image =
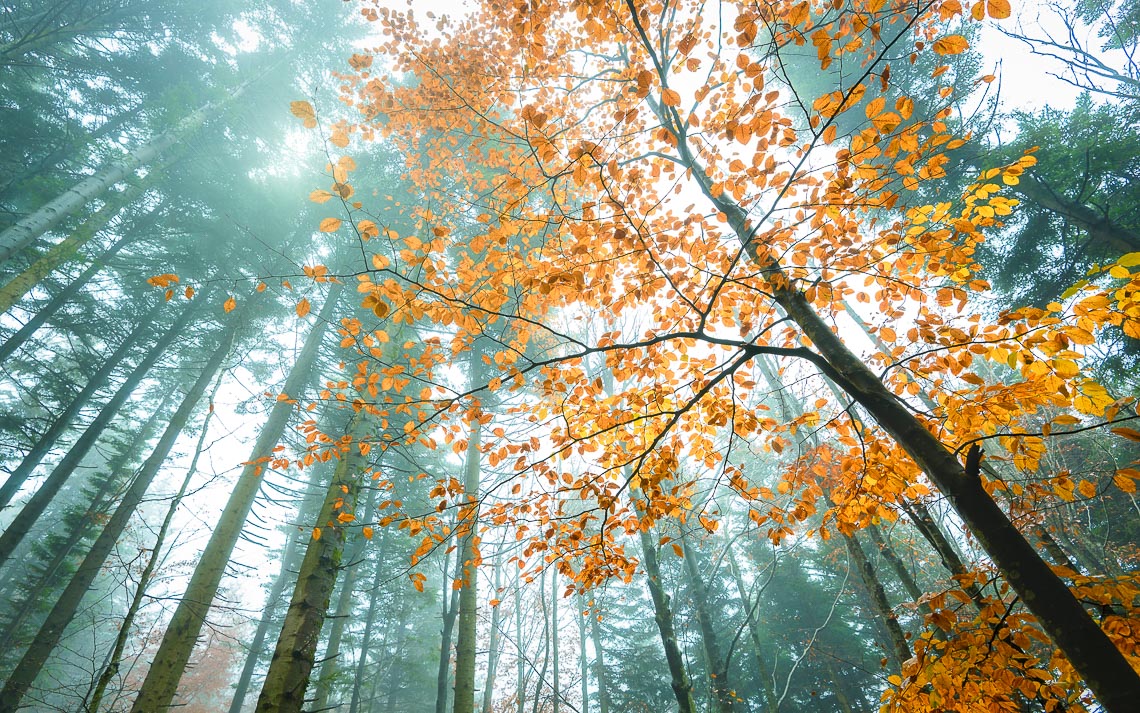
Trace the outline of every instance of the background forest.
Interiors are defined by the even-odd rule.
[[[514,0],[442,9],[361,1],[13,0],[0,15],[0,711],[339,711],[343,713],[756,713],[908,711],[1134,711],[1140,696],[1140,464],[1136,371],[1140,362],[1140,3],[1096,0],[1013,7],[1005,0],[854,0],[746,2]],[[1012,47],[1032,48],[1032,63],[998,67]]]

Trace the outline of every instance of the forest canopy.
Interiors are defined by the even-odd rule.
[[[1136,371],[1140,364],[1140,75],[1136,2],[1075,0],[1051,9],[999,0],[606,0],[474,2],[446,9],[368,0],[339,2],[15,1],[0,22],[0,711],[340,711],[344,713],[972,711],[1129,713],[1140,699],[1140,420]],[[1006,100],[1012,85],[1053,87],[1030,106]],[[1034,61],[999,68],[1019,47]]]

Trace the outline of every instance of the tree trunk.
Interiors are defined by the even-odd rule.
[[[1046,184],[1029,174],[1022,174],[1018,183],[1012,189],[1037,205],[1070,221],[1085,231],[1094,243],[1106,247],[1109,254],[1122,255],[1129,252],[1140,251],[1140,235],[1128,229],[1088,206],[1056,193]]]
[[[889,602],[884,589],[871,563],[856,536],[842,533],[851,563],[859,573],[864,588],[871,601],[872,608],[880,622],[888,640],[887,653],[894,671],[901,672],[903,664],[912,657],[908,643]]]
[[[516,596],[515,619],[515,643],[517,652],[516,659],[516,713],[525,713],[525,660],[526,656],[522,611],[523,602],[522,597],[523,590],[519,569],[515,567],[515,588]]]
[[[217,100],[208,102],[184,118],[171,128],[155,137],[148,143],[128,153],[124,158],[101,169],[0,233],[0,265],[4,264],[38,238],[115,185],[132,175],[135,170],[148,164],[195,132],[209,119],[217,115],[221,108],[237,100],[259,79],[261,75],[246,81]],[[266,70],[275,69],[278,63]]]
[[[775,689],[775,680],[763,657],[762,639],[755,616],[756,606],[752,604],[743,580],[734,552],[730,548],[726,557],[737,589],[738,595],[746,612],[746,622],[753,648],[754,657],[757,673],[763,691],[765,708],[770,713],[778,713],[778,696]]]
[[[499,658],[499,651],[500,643],[499,628],[501,624],[501,611],[502,607],[501,603],[492,609],[488,654],[487,673],[483,692],[482,713],[492,713],[493,692]],[[493,579],[496,599],[499,598],[499,593],[501,589],[501,568],[499,555],[496,554],[493,567]]]
[[[351,616],[353,601],[353,592],[358,571],[358,562],[365,548],[366,539],[358,532],[344,564],[345,573],[337,601],[323,658],[317,679],[316,697],[313,709],[317,711],[327,710],[333,682],[337,674],[341,642],[345,626]],[[373,505],[378,490],[371,488],[368,493],[360,520],[366,523],[371,521]]]
[[[735,710],[734,697],[728,682],[727,669],[727,662],[722,654],[714,626],[713,614],[710,609],[707,587],[702,577],[696,555],[691,544],[686,541],[682,547],[683,558],[690,585],[690,591],[701,635],[701,639],[711,680],[712,695],[716,710],[720,713],[731,713]]]
[[[477,625],[477,602],[479,487],[481,462],[480,443],[482,426],[477,416],[471,425],[465,462],[464,496],[467,501],[460,512],[458,529],[461,534],[459,553],[459,561],[462,565],[462,584],[459,595],[456,646],[456,661],[454,713],[474,713],[474,689]]]
[[[553,675],[552,679],[553,713],[559,713],[561,692],[560,685],[559,628],[558,605],[559,596],[557,580],[557,570],[551,567],[551,631],[552,659]]]
[[[385,571],[383,567],[383,556],[388,529],[382,527],[378,547],[378,552],[376,566],[372,582],[371,590],[372,594],[365,620],[365,625],[360,644],[360,651],[353,680],[352,693],[348,713],[359,713],[361,698],[361,684],[365,677],[368,656],[372,643],[372,635],[382,579]],[[231,709],[231,713],[240,713]]]
[[[655,544],[649,532],[643,529],[639,534],[647,580],[654,609],[654,618],[659,631],[671,677],[671,686],[679,705],[679,713],[693,713],[697,710],[692,697],[692,684],[684,665],[684,660],[675,634],[670,598],[662,585]]]
[[[545,582],[546,569],[542,568],[539,572],[539,589],[538,596],[542,617],[543,626],[542,645],[543,655],[542,666],[538,673],[538,677],[532,702],[532,713],[539,713],[542,709],[542,690],[546,682],[546,677],[548,670],[550,649],[549,645],[550,635],[550,623],[547,608]]]
[[[128,376],[48,476],[36,490],[0,537],[0,565],[6,564],[15,549],[24,538],[81,463],[134,391],[175,340],[184,336],[184,330],[191,317],[198,311],[198,303],[185,308],[177,320],[170,326]],[[140,332],[151,325],[149,315],[136,330]],[[124,344],[131,346],[129,337]]]
[[[38,284],[61,265],[74,257],[81,248],[93,239],[120,213],[143,192],[141,187],[131,186],[110,200],[85,220],[63,241],[53,246],[19,274],[14,277],[0,288],[0,313],[7,312]],[[153,210],[150,214],[157,218]]]
[[[363,457],[354,438],[340,458],[329,486],[302,563],[297,582],[256,708],[257,713],[300,713],[305,701],[305,694],[314,663],[318,641],[336,579],[346,537],[346,530],[338,521],[338,513],[353,513],[360,484],[359,465]],[[349,427],[349,433],[358,436],[361,429],[361,415],[356,415]],[[135,713],[153,713],[155,708],[141,708],[136,704]]]
[[[92,398],[109,383],[110,375],[127,357],[136,344],[149,332],[161,307],[156,303],[140,320],[134,328],[91,376],[85,386],[54,420],[48,428],[37,440],[0,488],[0,509],[6,508],[43,459],[51,450]],[[10,552],[10,548],[0,559],[0,564]]]
[[[0,692],[0,713],[12,713],[17,710],[50,654],[61,639],[65,629],[74,616],[82,600],[164,462],[210,382],[221,367],[231,346],[239,321],[232,319],[207,363],[174,414],[155,448],[73,576],[32,643]]]
[[[143,570],[139,575],[133,597],[116,636],[110,656],[90,695],[84,706],[85,710],[97,713],[107,688],[119,671],[123,654],[137,614],[142,605],[153,574],[159,562],[171,524],[197,470],[197,465],[204,448],[210,422],[214,414],[213,403],[221,383],[224,371],[216,382],[209,399],[209,406],[190,464],[179,488],[169,505]]]
[[[578,594],[576,600],[578,605],[579,653],[579,671],[581,678],[581,706],[580,713],[589,713],[589,671],[587,649],[586,618],[587,614],[582,595]],[[491,713],[486,707],[483,713]]]
[[[590,625],[590,632],[595,655],[595,673],[598,683],[599,694],[598,698],[599,706],[599,713],[610,713],[611,703],[608,685],[600,623],[598,619],[599,613],[591,611],[589,615]]]
[[[445,552],[443,572],[443,580],[441,596],[442,620],[440,657],[437,674],[435,713],[446,713],[448,698],[448,687],[450,672],[452,637],[459,604],[459,589],[453,586],[453,581],[461,579],[462,563],[458,549],[453,577],[448,577],[448,557]]]
[[[293,412],[294,400],[299,399],[310,381],[319,350],[343,286],[338,282],[331,289],[321,310],[284,385],[284,393],[290,398],[275,402],[242,472],[201,556],[185,592],[171,619],[132,709],[136,713],[156,713],[169,710],[181,678],[244,524],[262,483],[261,473],[283,433]]]
[[[0,345],[0,364],[5,361],[41,327],[65,305],[74,299],[79,290],[104,268],[109,261],[124,247],[136,238],[139,232],[135,226],[108,248],[104,253],[93,261],[80,275],[57,294],[46,304],[35,311],[34,315],[17,331]]]
[[[279,573],[267,595],[265,609],[256,629],[232,698],[228,713],[241,713],[253,674],[264,651],[266,639],[270,629],[276,622],[281,596],[299,562],[299,534],[289,527],[285,546],[280,558],[281,566]],[[322,499],[319,483],[311,482],[297,515],[297,522],[308,523],[315,519]],[[319,470],[314,468],[314,481]]]

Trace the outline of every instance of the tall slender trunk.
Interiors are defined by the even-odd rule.
[[[546,682],[546,678],[549,667],[550,642],[550,623],[547,608],[547,602],[545,586],[546,576],[546,571],[544,567],[539,573],[539,591],[538,596],[542,617],[543,626],[542,645],[543,655],[542,666],[538,673],[538,677],[532,702],[532,713],[539,713],[542,708],[542,690]]]
[[[100,390],[107,386],[111,375],[128,356],[137,343],[149,332],[161,307],[156,304],[146,313],[112,353],[102,363],[83,388],[56,417],[48,428],[36,441],[0,488],[0,509],[6,508],[43,459],[57,443],[59,439],[70,427],[82,410]]]
[[[595,655],[594,664],[599,694],[598,698],[599,708],[599,713],[610,713],[611,703],[607,677],[607,673],[604,655],[603,642],[600,623],[598,619],[599,615],[596,611],[591,611],[589,615],[590,633]]]
[[[317,678],[316,698],[313,707],[315,711],[327,710],[333,682],[338,672],[341,641],[344,633],[344,628],[352,613],[353,592],[358,571],[358,561],[363,553],[366,542],[365,538],[357,532],[344,565],[345,573],[333,615],[324,655]],[[361,522],[370,522],[377,489],[371,488],[368,493],[361,517]]]
[[[751,601],[744,583],[734,552],[730,549],[726,557],[737,589],[738,595],[746,612],[746,622],[753,648],[754,659],[757,675],[760,680],[764,699],[764,704],[768,713],[778,713],[778,695],[775,688],[775,680],[763,656],[763,644],[758,622],[755,617],[756,607]]]
[[[674,136],[681,164],[689,171],[708,201],[722,213],[755,267],[772,287],[772,298],[813,346],[796,348],[795,354],[811,361],[871,415],[940,490],[1057,647],[1064,653],[1100,702],[1111,713],[1127,713],[1140,698],[1140,676],[1076,598],[986,492],[979,477],[980,452],[970,454],[965,465],[948,449],[829,327],[793,279],[755,237],[747,212],[726,194],[714,190],[711,176],[693,154],[681,117],[670,108],[657,107]],[[745,350],[758,355],[763,353],[763,346]]]
[[[1029,174],[1024,174],[1012,189],[1041,207],[1062,217],[1083,229],[1094,242],[1107,248],[1109,253],[1121,254],[1140,250],[1140,235],[1081,202],[1075,201],[1053,191],[1048,185]]]
[[[293,400],[299,399],[310,381],[319,350],[343,286],[339,282],[331,289],[282,390],[290,399],[279,400],[274,404],[242,472],[200,558],[185,592],[171,619],[132,709],[137,713],[157,713],[170,708],[180,680],[249,512],[262,484],[261,473],[283,433],[293,412]]]
[[[152,577],[161,557],[169,529],[194,476],[197,472],[197,464],[203,452],[210,423],[214,414],[213,403],[225,372],[221,372],[209,397],[209,407],[187,471],[177,492],[171,501],[157,534],[146,563],[138,578],[134,594],[116,636],[109,658],[90,695],[84,702],[84,710],[98,713],[106,689],[119,671],[123,654],[137,614],[142,605]]]
[[[690,591],[701,635],[701,639],[711,680],[712,695],[716,710],[722,713],[732,713],[735,709],[734,696],[728,681],[727,662],[722,654],[714,624],[714,616],[710,608],[708,590],[700,571],[700,566],[692,544],[686,541],[682,546],[683,559],[690,586]]]
[[[378,553],[371,588],[372,594],[365,619],[365,625],[360,644],[360,650],[353,680],[352,691],[348,713],[359,713],[361,698],[361,685],[365,677],[369,653],[371,649],[373,629],[382,580],[385,572],[383,565],[383,554],[386,548],[387,528],[382,528],[377,549]],[[238,713],[236,710],[230,713]]]
[[[143,192],[142,186],[131,186],[110,200],[97,211],[86,219],[61,242],[53,246],[35,260],[27,268],[0,287],[0,313],[8,311],[47,276],[57,269],[60,265],[73,258],[81,248],[93,239],[118,215]]]
[[[82,462],[130,396],[176,339],[183,336],[183,330],[191,318],[197,313],[198,303],[186,307],[178,318],[163,334],[131,372],[43,482],[36,490],[0,537],[0,565],[5,564],[18,546]],[[149,327],[149,316],[138,329]]]
[[[161,467],[200,399],[225,360],[240,322],[233,318],[224,331],[216,348],[168,424],[154,450],[141,469],[50,613],[32,643],[0,692],[0,713],[11,713],[17,710],[50,654],[62,638],[65,629],[73,618],[82,600]]]
[[[516,594],[515,621],[516,669],[516,713],[524,713],[526,696],[525,685],[525,662],[526,656],[525,641],[523,633],[522,598],[523,592],[521,578],[518,568],[515,568],[515,590]]]
[[[647,530],[642,529],[639,534],[648,586],[654,609],[654,618],[659,631],[671,677],[671,686],[679,706],[680,713],[695,713],[697,709],[693,701],[692,686],[676,636],[670,599],[662,584],[655,543]]]
[[[586,617],[588,616],[582,595],[578,594],[576,598],[579,611],[578,621],[579,637],[579,672],[581,679],[581,706],[580,713],[589,713],[589,665],[587,651]],[[488,709],[483,713],[491,713]]]
[[[492,713],[493,692],[499,659],[499,650],[501,638],[499,634],[499,628],[501,624],[501,611],[502,607],[501,603],[493,608],[490,629],[490,636],[488,648],[488,654],[487,673],[483,690],[482,713]],[[501,588],[501,565],[499,556],[496,552],[493,567],[493,579],[496,599]]]
[[[266,639],[272,626],[277,623],[277,612],[280,605],[281,596],[291,579],[292,572],[297,568],[300,560],[299,536],[291,527],[287,533],[287,539],[280,558],[281,564],[280,570],[267,595],[266,606],[249,647],[244,665],[235,689],[228,713],[240,713],[248,693],[253,674],[264,651]],[[314,468],[309,490],[306,494],[298,511],[297,522],[307,523],[315,519],[322,500],[320,484],[316,482],[320,468]]]
[[[81,289],[124,247],[133,241],[139,234],[138,227],[133,227],[96,259],[77,277],[51,299],[48,303],[36,310],[35,314],[17,331],[0,345],[0,363],[5,361],[65,305],[72,301]]]
[[[462,585],[460,589],[456,642],[456,661],[454,713],[474,713],[477,611],[478,549],[479,486],[480,482],[481,456],[480,448],[482,425],[477,416],[471,425],[465,462],[464,505],[460,512],[458,530],[462,533],[459,550],[459,560],[462,564]]]
[[[305,702],[305,694],[313,667],[319,638],[331,594],[334,588],[346,538],[346,528],[338,522],[338,512],[353,513],[360,484],[360,464],[363,458],[355,440],[360,434],[362,416],[358,414],[348,428],[354,437],[340,457],[319,514],[298,575],[298,579],[256,707],[257,713],[299,713]],[[137,713],[153,713],[155,708],[137,708]]]
[[[49,230],[118,183],[130,176],[135,170],[150,163],[198,130],[207,120],[216,116],[222,108],[240,98],[262,75],[258,75],[244,82],[219,99],[208,102],[185,117],[171,128],[155,137],[148,143],[133,150],[118,162],[111,163],[67,190],[43,206],[0,233],[0,266]],[[275,68],[280,63],[275,63],[267,72]]]
[[[888,640],[887,653],[894,671],[901,672],[903,663],[910,659],[911,655],[908,643],[889,602],[884,589],[873,566],[855,535],[842,533],[847,551],[852,564],[859,573],[863,587],[870,599],[872,608]]]
[[[450,677],[450,669],[453,632],[459,606],[459,589],[453,586],[453,582],[460,579],[462,571],[462,562],[459,551],[456,549],[456,561],[453,576],[448,577],[448,554],[444,556],[443,578],[441,598],[442,622],[440,656],[437,672],[435,708],[435,713],[446,713],[448,698],[448,685]]]
[[[557,570],[551,567],[551,635],[553,675],[552,679],[553,713],[559,713],[561,692],[560,685],[560,676],[559,627],[558,604],[559,596],[557,578]]]

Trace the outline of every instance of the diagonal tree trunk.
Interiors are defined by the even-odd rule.
[[[240,476],[201,556],[185,592],[168,626],[132,709],[137,713],[157,713],[169,709],[209,609],[215,597],[227,564],[262,483],[261,473],[283,433],[293,412],[293,401],[299,398],[310,381],[323,338],[344,285],[337,282],[330,291],[284,386],[284,392],[289,398],[275,403]]]
[[[88,426],[23,507],[0,537],[0,565],[6,563],[18,546],[85,458],[130,396],[176,339],[183,336],[185,327],[198,310],[199,302],[185,308],[177,320],[171,325],[130,373]],[[140,327],[149,326],[149,318]]]
[[[216,348],[170,421],[155,448],[94,543],[40,629],[35,639],[0,691],[0,713],[15,713],[49,656],[61,639],[84,597],[166,459],[178,437],[186,426],[194,409],[223,363],[230,349],[240,321],[234,318],[225,329]]]
[[[757,675],[760,680],[764,699],[765,709],[770,713],[778,713],[778,695],[775,688],[775,680],[763,656],[763,642],[755,614],[757,605],[751,602],[733,550],[729,549],[727,556],[728,563],[737,589],[738,595],[746,612],[746,623],[752,644]]]
[[[654,618],[659,631],[671,677],[671,686],[679,706],[680,713],[696,713],[697,709],[693,699],[691,680],[685,668],[684,661],[676,636],[670,599],[662,584],[655,543],[647,529],[641,529],[639,535],[647,581],[654,609]]]
[[[711,679],[711,687],[716,710],[720,713],[732,713],[735,709],[734,696],[728,682],[727,661],[722,654],[715,628],[706,585],[700,571],[700,567],[692,544],[686,540],[682,546],[683,561],[689,579],[691,595],[701,635],[701,639]]]
[[[29,477],[95,395],[108,384],[111,374],[127,357],[139,341],[150,331],[155,317],[161,308],[161,304],[156,304],[145,314],[109,357],[107,357],[81,390],[54,420],[48,428],[37,440],[0,488],[0,509],[7,507]]]
[[[903,664],[911,657],[910,649],[900,625],[887,598],[884,588],[862,546],[854,534],[842,533],[847,551],[852,564],[859,573],[864,589],[871,601],[871,605],[887,637],[889,645],[887,652],[894,671],[901,672]]]
[[[317,645],[331,594],[334,588],[346,538],[346,529],[338,520],[339,513],[353,513],[360,482],[360,466],[363,459],[355,440],[361,430],[359,414],[348,428],[354,438],[342,453],[328,488],[300,569],[297,582],[256,708],[257,713],[299,713],[304,705],[306,691],[314,664]],[[147,708],[136,708],[139,713],[155,711]]]

